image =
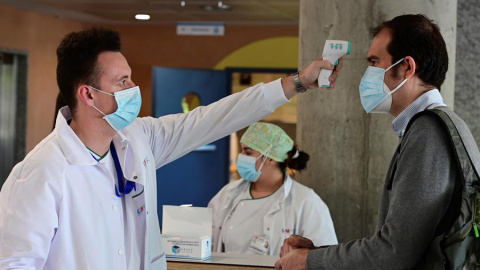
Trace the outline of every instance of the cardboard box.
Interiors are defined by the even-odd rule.
[[[195,207],[169,206],[165,205],[163,208],[163,223],[162,246],[166,254],[167,258],[185,258],[203,260],[209,259],[211,255],[212,216],[212,208]]]

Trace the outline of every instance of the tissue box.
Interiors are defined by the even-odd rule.
[[[197,237],[185,237],[179,238],[178,236],[166,235],[162,235],[162,245],[164,250],[167,257],[172,258],[187,258],[192,259],[205,260],[211,258],[211,236]]]
[[[162,247],[167,257],[172,258],[185,258],[203,260],[209,259],[211,255],[212,216],[212,209],[203,207],[193,207],[171,206],[164,205],[163,210],[163,222]]]

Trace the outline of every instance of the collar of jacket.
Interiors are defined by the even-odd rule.
[[[55,129],[54,131],[57,137],[61,148],[68,162],[73,165],[98,165],[97,161],[93,159],[90,153],[83,143],[69,126],[68,121],[72,119],[71,110],[66,106],[60,110],[56,119]],[[141,172],[141,168],[138,166],[125,166],[126,153],[133,154],[129,141],[122,132],[118,132],[117,135],[113,138],[113,142],[117,151],[120,162],[122,165],[123,172],[126,179],[145,185],[144,177],[138,177]],[[126,167],[132,167],[126,170],[125,170]],[[126,151],[118,151],[121,149]]]
[[[243,179],[241,179],[236,181],[235,180],[234,184],[230,185],[227,190],[228,197],[231,198],[235,198],[250,184],[250,182]],[[290,193],[293,182],[292,178],[287,174],[286,173],[286,178],[281,188],[282,188],[281,192],[283,192],[283,200],[285,200],[289,194]]]

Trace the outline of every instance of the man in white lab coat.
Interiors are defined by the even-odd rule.
[[[64,38],[57,50],[58,61],[57,80],[62,97],[68,105],[60,110],[53,132],[38,144],[11,172],[0,193],[0,269],[66,269],[70,270],[105,269],[123,270],[130,269],[166,269],[166,262],[160,239],[160,232],[157,215],[156,177],[155,170],[199,147],[216,140],[261,119],[286,102],[299,91],[317,87],[317,79],[320,69],[334,69],[327,61],[317,60],[300,73],[265,84],[259,84],[240,93],[232,95],[205,107],[199,107],[187,114],[170,115],[158,118],[147,117],[137,118],[141,104],[140,90],[132,81],[130,68],[125,58],[120,52],[120,39],[117,32],[100,28],[93,28],[84,31],[71,33]],[[330,78],[332,86],[338,72],[334,72]]]

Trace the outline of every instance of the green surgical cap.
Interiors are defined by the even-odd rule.
[[[249,126],[249,127],[242,137],[240,142],[260,153],[264,154],[268,157],[278,162],[284,162],[287,158],[287,154],[293,147],[293,140],[279,127],[273,124],[265,123],[261,122],[257,122]]]

